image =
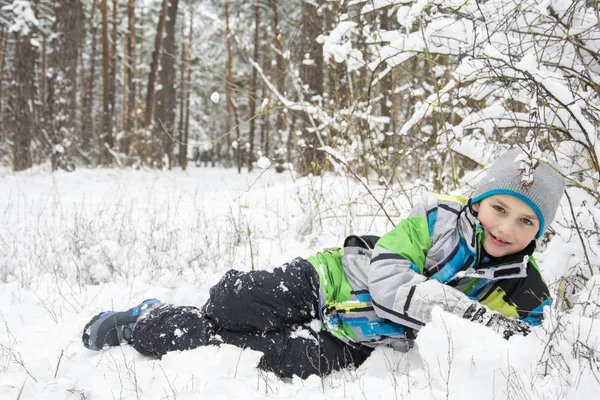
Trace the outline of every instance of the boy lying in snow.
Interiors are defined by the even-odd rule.
[[[550,304],[549,291],[532,256],[538,239],[553,220],[565,187],[564,178],[548,164],[542,163],[535,169],[532,184],[527,187],[522,184],[518,149],[502,154],[491,166],[471,198],[431,195],[394,229],[380,238],[372,236],[351,236],[346,238],[343,249],[321,252],[307,259],[297,258],[271,272],[259,271],[241,272],[231,269],[210,291],[210,298],[202,308],[168,305],[152,299],[124,312],[104,312],[97,315],[85,326],[82,343],[89,349],[100,350],[106,345],[114,346],[126,341],[144,355],[161,356],[168,352],[224,343],[250,348],[264,353],[259,366],[282,377],[324,375],[349,365],[360,365],[377,345],[388,345],[400,351],[407,351],[421,327],[431,320],[432,309],[438,305],[446,311],[489,327],[507,339],[514,334],[527,335],[531,326],[540,324],[543,306]],[[324,329],[314,330],[309,323],[318,316]]]

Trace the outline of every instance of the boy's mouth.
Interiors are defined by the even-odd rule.
[[[501,239],[490,233],[489,232],[490,238],[491,238],[493,243],[497,246],[502,247],[510,245],[511,243]]]

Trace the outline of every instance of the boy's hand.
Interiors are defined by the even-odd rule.
[[[525,336],[531,332],[531,327],[522,321],[506,317],[500,313],[489,310],[487,307],[477,304],[472,304],[462,317],[489,327],[502,335],[506,339],[516,334]]]

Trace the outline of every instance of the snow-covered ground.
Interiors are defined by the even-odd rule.
[[[404,355],[385,348],[377,349],[361,367],[318,378],[283,380],[256,368],[261,354],[231,346],[209,347],[167,355],[160,360],[144,357],[127,345],[98,352],[89,351],[81,345],[82,328],[91,316],[103,310],[128,308],[151,296],[176,304],[203,305],[209,289],[227,269],[271,268],[296,256],[305,256],[339,243],[350,233],[385,233],[392,225],[359,183],[342,177],[302,178],[267,171],[238,175],[234,170],[192,168],[187,172],[164,172],[100,169],[50,174],[40,169],[18,174],[0,170],[0,399],[186,399],[209,398],[411,399],[560,399],[595,398],[600,389],[598,307],[588,301],[570,314],[549,310],[545,323],[526,338],[514,336],[509,342],[485,328],[439,311],[419,335],[416,347]],[[577,243],[564,235],[557,235],[539,258],[550,282],[556,282],[578,253]],[[372,187],[392,218],[399,219],[410,207],[407,200]],[[576,299],[598,301],[598,279],[593,279]]]

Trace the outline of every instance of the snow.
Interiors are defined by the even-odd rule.
[[[338,160],[346,164],[347,164],[347,161],[345,157],[337,151],[331,147],[329,146],[325,146],[317,149],[323,151],[328,154],[334,157],[335,160]]]
[[[16,174],[0,169],[0,397],[33,399],[121,399],[270,398],[353,399],[365,398],[450,399],[491,398],[569,399],[593,398],[600,388],[597,372],[587,359],[577,358],[573,346],[589,346],[592,358],[600,351],[597,306],[600,295],[597,275],[581,290],[579,308],[568,314],[548,308],[546,321],[526,338],[514,337],[507,341],[486,328],[434,309],[433,320],[421,331],[414,348],[405,354],[379,347],[361,367],[337,372],[322,379],[315,377],[282,380],[257,368],[261,353],[227,345],[170,353],[159,360],[145,357],[126,345],[97,352],[86,350],[80,342],[84,324],[99,311],[127,309],[152,296],[170,303],[200,306],[208,299],[208,290],[229,269],[272,268],[295,257],[308,255],[340,242],[350,233],[384,233],[392,228],[362,184],[344,176],[297,177],[290,173],[278,174],[270,169],[238,175],[234,170],[192,167],[186,172],[87,169],[51,174],[40,168]],[[553,226],[558,232],[538,258],[549,283],[555,288],[569,267],[582,261],[581,244],[560,226],[570,217],[564,202]],[[385,195],[384,189],[376,185],[369,188],[386,206],[396,221],[409,211],[408,199]],[[583,191],[572,191],[572,202],[585,212]],[[416,189],[406,182],[403,190],[416,196]],[[596,245],[590,252],[595,263],[600,252]],[[300,329],[293,334],[304,337],[307,333]]]
[[[407,31],[410,31],[413,21],[420,16],[428,2],[428,0],[418,0],[411,5],[413,6],[403,6],[399,8],[397,15],[397,19],[400,25],[404,26]]]
[[[257,161],[257,166],[262,169],[266,169],[270,167],[271,166],[271,162],[269,158],[262,156]]]
[[[269,102],[269,100],[268,98],[264,98],[262,102],[260,108],[260,112],[263,113],[264,113],[267,106]]]
[[[10,4],[2,7],[2,11],[12,11],[13,17],[12,25],[9,26],[8,33],[16,33],[19,35],[25,36],[29,35],[31,28],[38,26],[39,22],[35,16],[34,12],[31,7],[31,2],[27,0],[15,0]]]
[[[337,27],[330,32],[329,35],[319,35],[317,42],[323,44],[323,53],[325,61],[333,58],[338,64],[349,60],[349,70],[356,69],[351,67],[356,67],[355,63],[362,61],[362,53],[356,49],[353,50],[350,36],[354,34],[358,23],[350,21],[344,21],[339,23]]]

